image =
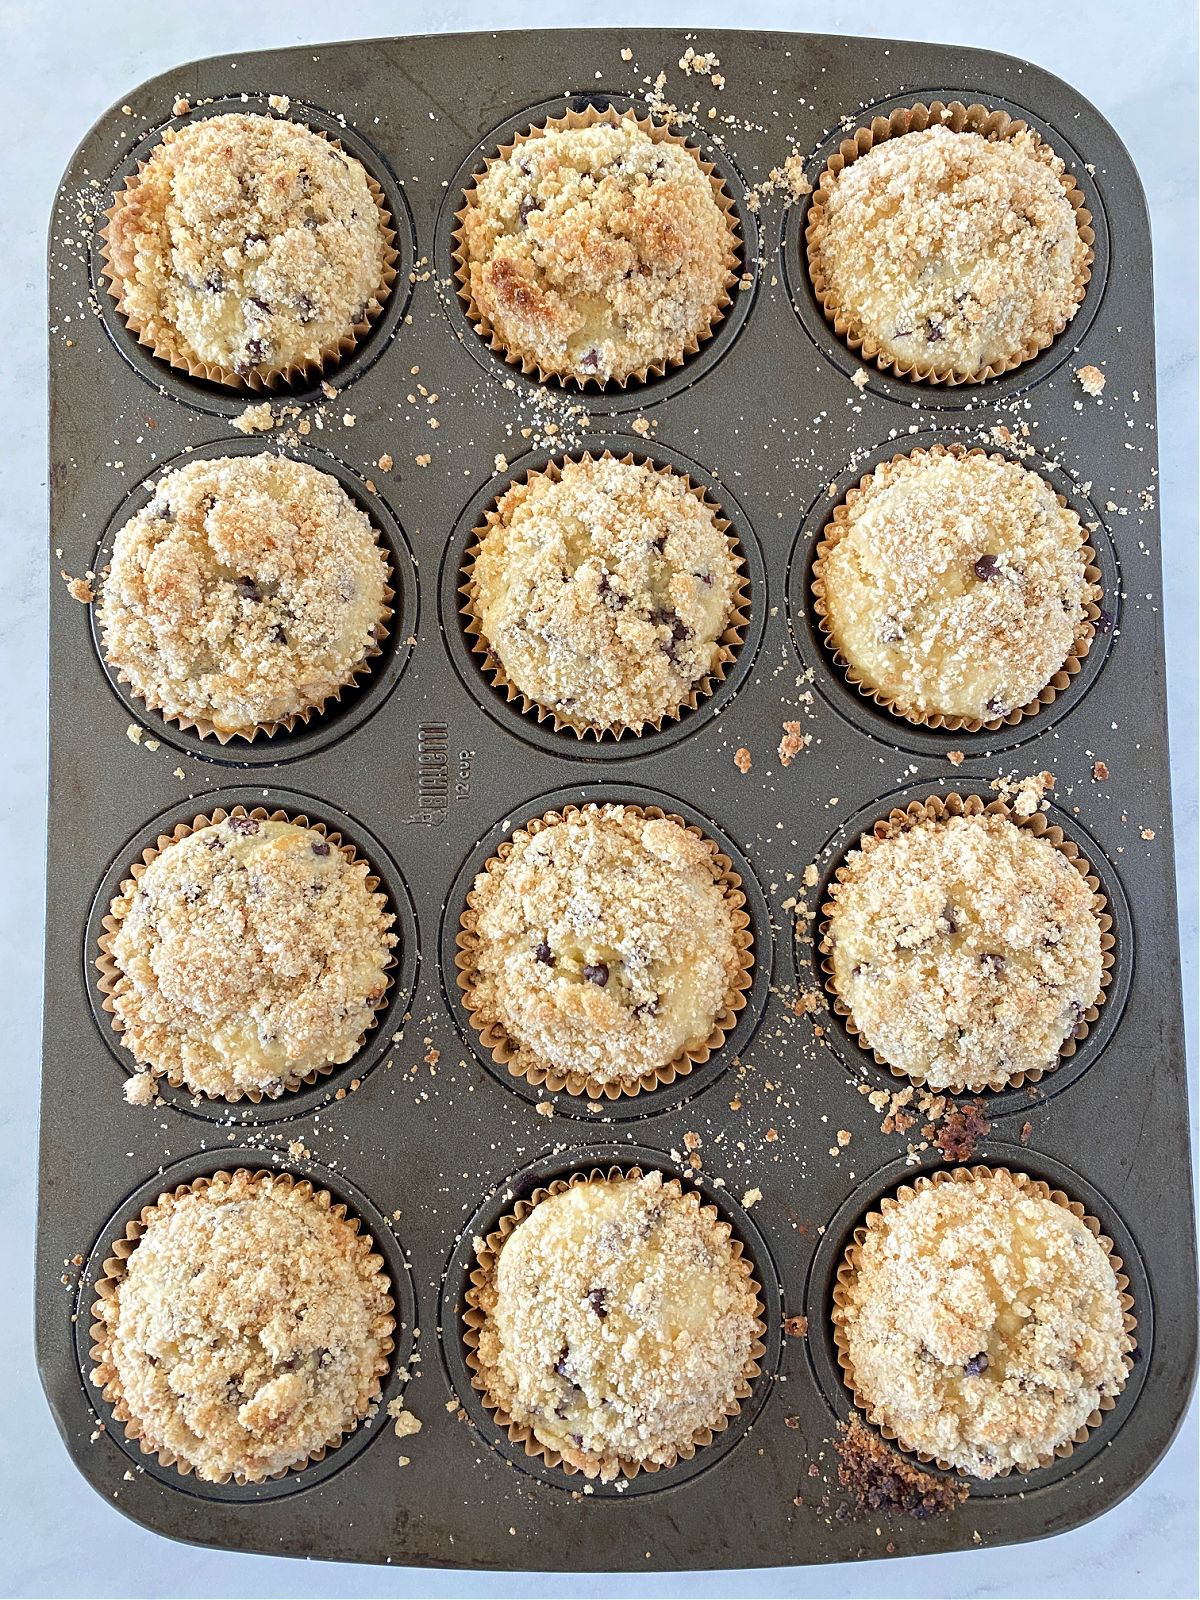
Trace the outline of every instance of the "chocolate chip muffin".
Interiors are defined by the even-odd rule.
[[[640,1080],[704,1047],[718,1025],[725,1026],[747,980],[742,897],[724,881],[713,843],[670,818],[611,803],[549,816],[515,832],[511,842],[475,879],[463,921],[469,932],[463,967],[464,1002],[478,1031],[503,1030],[514,1070],[586,1077],[591,1084],[636,1090]]]
[[[470,570],[471,607],[479,627],[479,643],[516,691],[576,730],[640,729],[678,711],[732,656],[741,564],[712,507],[677,473],[645,464],[589,457],[537,472],[508,489],[489,518]]]
[[[391,234],[361,163],[304,125],[260,115],[231,112],[166,130],[139,174],[118,197],[107,228],[108,275],[122,315],[156,354],[217,381],[265,380],[319,366],[353,344],[386,299],[394,273]]]
[[[863,342],[864,353],[922,372],[965,379],[1003,368],[1049,344],[1075,314],[1084,292],[1090,255],[1063,179],[1064,162],[1029,129],[994,138],[937,125],[881,141],[823,181],[809,241],[809,263],[824,307]]]
[[[982,1479],[1043,1466],[1124,1386],[1134,1341],[1126,1331],[1120,1290],[1106,1245],[1073,1210],[1024,1175],[978,1168],[917,1190],[905,1189],[870,1220],[860,1244],[851,1245],[835,1296],[834,1321],[850,1387],[871,1421],[894,1432],[901,1444]]]
[[[382,1260],[339,1205],[289,1176],[238,1170],[165,1195],[143,1213],[141,1234],[117,1280],[101,1286],[92,1377],[144,1445],[211,1482],[258,1481],[302,1466],[355,1428],[379,1393],[395,1326]]]
[[[282,456],[264,454],[194,461],[162,478],[149,503],[118,532],[97,610],[107,659],[138,696],[173,720],[215,731],[220,736],[251,735],[308,714],[353,681],[377,646],[387,614],[388,561],[369,520],[331,475]]]
[[[253,1092],[275,1097],[310,1074],[352,1057],[384,996],[395,938],[384,896],[367,887],[368,867],[318,830],[275,819],[231,815],[168,844],[111,904],[112,931],[102,944],[117,976],[109,998],[124,1031],[120,1041],[141,1065],[208,1096],[234,1098]]]
[[[825,532],[814,575],[828,642],[862,683],[894,711],[913,719],[950,718],[985,723],[1031,705],[1090,633],[1085,609],[1096,593],[1087,576],[1084,537],[1079,520],[1039,475],[999,456],[936,449],[886,461],[855,489]]]
[[[491,162],[466,195],[458,237],[459,278],[470,310],[508,359],[545,376],[619,383],[682,361],[723,313],[737,260],[735,233],[707,172],[692,150],[628,113],[589,126],[536,128]]]
[[[1102,932],[1089,885],[1060,849],[1001,814],[979,813],[926,818],[879,838],[868,836],[849,855],[833,886],[823,950],[829,953],[833,985],[868,1049],[931,1090],[973,1091],[1001,1087],[1019,1073],[1053,1070],[1063,1044],[1075,1034],[1102,991]]]
[[[473,1363],[487,1402],[531,1429],[538,1442],[590,1478],[609,1480],[642,1466],[671,1465],[737,1411],[752,1372],[759,1306],[750,1264],[731,1243],[730,1230],[695,1193],[653,1171],[645,1176],[592,1177],[542,1199],[511,1233],[469,1297],[484,1315]]]

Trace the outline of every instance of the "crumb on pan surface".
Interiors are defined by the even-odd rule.
[[[149,158],[137,184],[123,196],[107,230],[111,263],[126,313],[136,319],[155,346],[239,375],[280,372],[317,361],[366,318],[371,301],[383,298],[388,252],[382,220],[362,164],[301,124],[247,113],[228,113],[167,131]]]
[[[835,1310],[849,1362],[848,1378],[870,1421],[893,1430],[901,1444],[986,1480],[1012,1467],[1024,1472],[1045,1463],[1125,1381],[1131,1338],[1126,1332],[1118,1285],[1109,1254],[1086,1225],[1067,1208],[1022,1186],[1007,1172],[974,1172],[971,1182],[945,1182],[905,1196],[864,1234],[857,1269],[844,1285],[844,1303]]]
[[[832,886],[828,936],[834,984],[868,1047],[931,1089],[977,1090],[1001,1085],[1019,1072],[1056,1067],[1060,1050],[1100,994],[1103,969],[1100,926],[1086,880],[1053,844],[999,815],[981,814],[922,821],[849,853],[841,880]]]
[[[1063,507],[1045,479],[1013,462],[984,455],[921,451],[883,464],[848,498],[844,520],[835,524],[819,570],[831,643],[868,686],[885,696],[899,712],[993,720],[1034,701],[1071,654],[1092,594],[1083,556],[1084,536],[1077,514]]]
[[[261,1479],[299,1466],[355,1426],[379,1391],[394,1328],[388,1284],[368,1238],[317,1200],[306,1187],[243,1171],[217,1175],[207,1187],[160,1197],[114,1291],[98,1302],[100,1364],[92,1376],[135,1422],[146,1445],[188,1462],[203,1480]]]
[[[574,726],[638,728],[671,712],[723,660],[722,641],[733,615],[740,566],[711,508],[677,473],[611,459],[562,462],[560,478],[539,472],[505,491],[473,563],[474,605],[482,637],[517,690]]]
[[[721,313],[735,260],[733,232],[694,153],[679,144],[654,139],[627,113],[617,124],[539,131],[519,140],[509,155],[494,160],[469,193],[461,227],[470,296],[510,355],[529,359],[548,375],[622,381],[661,361],[681,359],[689,340],[704,336]]]
[[[729,1226],[704,1213],[698,1196],[652,1172],[642,1177],[594,1178],[541,1201],[507,1238],[488,1282],[476,1293],[484,1317],[477,1352],[486,1395],[586,1476],[612,1480],[629,1464],[669,1464],[704,1431],[736,1409],[757,1334],[757,1296],[751,1285],[751,1265],[731,1248]]]
[[[882,141],[843,168],[828,190],[817,252],[832,303],[890,359],[902,364],[969,376],[1050,343],[1072,317],[1082,297],[1087,250],[1061,177],[1065,163],[1027,129],[1010,138],[990,138],[937,126]]]
[[[863,1425],[855,1413],[848,1423],[840,1425],[834,1444],[839,1456],[838,1479],[842,1487],[849,1490],[859,1513],[897,1513],[922,1521],[949,1511],[969,1497],[969,1489],[966,1484],[924,1471],[889,1447],[878,1435]]]
[[[476,928],[472,998],[475,1026],[495,1021],[506,1030],[526,1065],[586,1075],[600,1083],[635,1081],[704,1043],[727,1004],[742,968],[732,913],[715,865],[715,846],[667,818],[651,819],[619,805],[589,806],[533,833],[515,830],[510,854],[477,876],[471,898]]]
[[[383,896],[367,889],[368,863],[350,861],[318,831],[286,822],[233,816],[169,844],[148,866],[135,887],[112,901],[117,927],[110,941],[110,954],[121,975],[111,992],[114,1009],[124,1028],[120,1041],[140,1062],[211,1095],[244,1094],[254,1089],[272,1097],[310,1071],[350,1059],[384,994],[394,937]]]
[[[268,453],[194,461],[162,478],[151,501],[118,531],[98,613],[107,659],[127,678],[138,695],[169,717],[200,721],[225,734],[249,732],[310,711],[352,681],[379,637],[386,610],[387,560],[370,521],[332,476],[301,462]]]

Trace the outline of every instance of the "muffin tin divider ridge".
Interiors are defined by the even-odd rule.
[[[38,1284],[38,1357],[50,1405],[73,1460],[108,1502],[161,1533],[217,1547],[360,1561],[555,1570],[647,1570],[780,1565],[1006,1544],[1078,1525],[1116,1502],[1153,1467],[1179,1422],[1192,1381],[1195,1293],[1160,629],[1149,232],[1137,176],[1113,132],[1080,92],[1011,57],[915,44],[809,35],[621,29],[377,40],[196,62],[125,94],[82,143],[61,187],[51,230],[51,765]],[[993,796],[992,780],[1052,770],[1054,813],[1094,865],[1114,915],[1118,972],[1092,1037],[1041,1084],[997,1096],[973,1161],[1024,1169],[1075,1193],[1118,1239],[1138,1315],[1139,1360],[1117,1405],[1074,1456],[1030,1477],[975,1485],[966,1504],[930,1520],[839,1518],[834,1429],[850,1403],[829,1357],[829,1290],[846,1234],[884,1191],[940,1163],[931,1147],[912,1164],[856,1084],[902,1085],[854,1058],[826,1013],[795,1014],[796,988],[813,989],[811,946],[823,885],[854,825],[929,793]],[[768,194],[749,220],[748,279],[715,338],[661,381],[586,394],[525,380],[471,332],[454,291],[448,243],[459,183],[512,132],[577,96],[644,105],[660,70],[667,100],[701,110],[685,131],[727,171],[739,206],[795,146],[811,182],[847,130],[896,105],[937,98],[994,104],[1031,122],[1067,160],[1097,220],[1094,277],[1077,320],[1039,357],[993,383],[947,390],[857,371],[810,297],[803,268],[805,202]],[[316,1469],[254,1490],[161,1473],[125,1443],[86,1371],[95,1261],[149,1194],[217,1167],[287,1168],[362,1206],[403,1289],[405,1332],[384,1396],[402,1395],[423,1430],[398,1440],[384,1411]],[[689,1178],[689,1133],[699,1135],[700,1188],[727,1197],[770,1303],[768,1351],[733,1445],[602,1494],[516,1453],[462,1390],[460,1277],[473,1226],[554,1173],[641,1158]],[[331,820],[406,893],[407,1007],[389,1006],[378,1057],[353,1090],[354,1063],[279,1101],[126,1106],[119,1046],[98,1018],[88,918],[154,830],[236,802]],[[755,987],[729,1059],[662,1090],[592,1110],[510,1080],[476,1057],[448,959],[466,876],[487,842],[556,804],[621,793],[705,823],[746,860],[756,943]],[[303,419],[302,456],[355,487],[403,564],[393,647],[340,706],[268,741],[202,741],[127,703],[105,674],[88,616],[57,575],[83,576],[146,478],[188,455],[272,449]],[[401,220],[402,274],[384,315],[325,393],[240,395],[192,382],[127,345],[96,272],[94,240],[110,191],[183,93],[200,116],[245,93],[253,110],[278,93],[361,156]],[[505,707],[463,646],[453,559],[481,504],[531,465],[616,444],[669,464],[692,463],[750,555],[751,627],[725,686],[660,736],[597,746]],[[808,602],[812,544],[841,494],[880,458],[950,438],[1029,456],[1091,523],[1112,624],[1054,706],[994,735],[919,730],[859,702],[821,645]],[[300,414],[248,440],[229,423],[263,398]],[[724,87],[676,65],[688,46],[718,55]],[[785,770],[776,754],[786,718],[813,739]],[[1104,368],[1103,405],[1084,396],[1073,374],[1085,362]],[[808,1339],[781,1334],[791,1315],[808,1315]]]

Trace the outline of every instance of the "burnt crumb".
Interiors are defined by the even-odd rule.
[[[806,1337],[808,1330],[808,1320],[806,1316],[798,1315],[784,1317],[783,1326],[785,1334],[789,1337]]]
[[[951,1111],[937,1137],[935,1142],[945,1161],[955,1163],[969,1161],[974,1154],[977,1143],[989,1133],[991,1124],[985,1114],[985,1102],[978,1100]]]
[[[1094,624],[1094,633],[1100,636],[1105,635],[1112,630],[1114,623],[1114,617],[1106,610],[1101,608]]]
[[[1032,1134],[1033,1128],[1031,1121],[1026,1121],[1022,1126],[1019,1137],[1019,1141],[1022,1146],[1027,1145]]]
[[[921,1470],[893,1451],[854,1416],[849,1423],[841,1426],[835,1447],[841,1460],[838,1470],[839,1483],[851,1493],[856,1514],[891,1512],[924,1521],[950,1510],[967,1499],[969,1491],[966,1484]]]

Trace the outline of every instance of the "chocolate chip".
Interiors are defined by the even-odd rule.
[[[315,231],[319,225],[318,219],[313,215],[309,215],[303,219],[303,226],[311,231]]]
[[[661,1008],[658,996],[648,1001],[643,1002],[634,1007],[634,1014],[638,1016],[657,1016]]]
[[[523,198],[520,203],[519,210],[519,219],[522,226],[526,225],[530,214],[541,209],[540,202],[536,196],[529,195]]]
[[[221,273],[215,269],[208,271],[203,281],[203,288],[207,291],[214,294],[223,292],[226,286],[225,281]]]
[[[271,306],[261,298],[250,296],[243,303],[243,309],[248,316],[254,319],[254,311],[266,316],[271,315]],[[255,308],[252,312],[250,308]]]
[[[908,338],[912,336],[913,328],[902,328],[896,327],[892,336],[895,338]]]
[[[905,636],[905,631],[896,617],[888,615],[883,618],[878,627],[878,632],[881,643],[892,644],[901,642]]]
[[[865,967],[861,964],[855,964],[851,970],[851,977],[856,978],[862,975]]]
[[[307,324],[315,320],[317,314],[314,303],[307,294],[301,293],[297,298],[296,302],[301,324]]]
[[[268,641],[283,644],[287,644],[287,636],[284,628],[280,625],[276,624],[270,631],[268,635]]]
[[[248,576],[243,576],[234,581],[240,598],[252,602],[261,602],[263,597],[254,579]]]
[[[703,573],[699,573],[695,575],[707,586],[712,586],[714,580],[712,574]]]
[[[555,957],[550,947],[546,942],[542,942],[537,947],[534,953],[535,960],[542,964],[552,967],[555,965]]]
[[[601,988],[607,984],[609,977],[609,966],[602,962],[594,965],[584,965],[583,970],[584,977]]]
[[[598,580],[597,591],[606,606],[614,610],[623,609],[627,603],[627,598],[612,587],[608,572],[602,572]]]
[[[213,851],[224,849],[224,844],[218,835],[211,835],[205,842],[206,848]]]
[[[1000,569],[996,558],[993,554],[985,553],[974,562],[974,570],[977,577],[982,581],[989,581],[1000,576]]]
[[[986,1353],[980,1352],[965,1363],[963,1370],[965,1375],[969,1377],[977,1377],[987,1370],[990,1365]]]
[[[318,1359],[318,1369],[324,1370],[333,1364],[333,1356],[332,1352],[329,1348],[323,1347],[317,1351]]]
[[[994,976],[999,974],[1004,968],[1006,964],[1005,958],[1002,954],[991,952],[985,952],[980,955],[979,959],[981,964],[990,975]]]
[[[606,1307],[607,1289],[602,1287],[591,1290],[587,1298],[592,1308],[599,1318],[603,1319],[609,1314]]]
[[[940,914],[942,920],[947,923],[949,934],[954,935],[959,929],[958,917],[958,909],[947,899]]]
[[[1009,708],[1001,701],[994,697],[989,699],[986,703],[985,709],[993,716],[1002,717],[1007,715]]]
[[[247,234],[244,238],[242,248],[244,253],[248,253],[251,248],[258,244],[266,242],[265,236],[260,233],[255,232]]]
[[[311,848],[314,855],[320,857],[328,857],[330,854],[330,846],[327,840],[317,840],[312,843]]]
[[[256,835],[259,831],[259,821],[249,816],[231,816],[227,819],[229,828],[236,832],[248,836]]]
[[[594,348],[590,348],[581,359],[580,364],[581,368],[590,371],[597,371],[599,364],[599,352]]]
[[[944,336],[943,330],[940,324],[934,323],[932,319],[927,319],[926,323],[927,337],[927,342],[932,343],[942,340]]]
[[[665,546],[667,535],[662,534],[651,541],[653,547],[661,553],[665,550]]]
[[[241,376],[247,375],[263,358],[265,346],[263,340],[256,338],[246,340],[243,356],[235,362],[235,372]]]

